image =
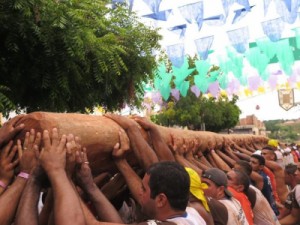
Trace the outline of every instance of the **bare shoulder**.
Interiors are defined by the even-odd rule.
[[[177,225],[173,222],[165,221],[151,220],[150,220],[136,224],[139,225]]]

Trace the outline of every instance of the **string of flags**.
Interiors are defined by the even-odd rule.
[[[168,67],[166,62],[161,62],[158,68],[153,83],[145,84],[146,98],[159,105],[171,97],[177,100],[187,95],[189,90],[198,97],[202,94],[209,94],[216,97],[221,93],[229,95],[235,94],[250,96],[255,93],[263,93],[268,89],[272,90],[283,87],[294,88],[300,88],[300,0],[198,0],[194,1],[168,0],[113,0],[113,4],[118,3],[128,3],[129,10],[136,11],[142,19],[162,28],[164,38],[163,47],[172,66]],[[188,53],[191,48],[197,57],[194,62],[194,66],[189,65],[187,58],[195,56]],[[143,11],[141,5],[146,6]]]

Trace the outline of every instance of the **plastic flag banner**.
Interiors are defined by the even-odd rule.
[[[261,83],[260,77],[258,76],[252,76],[248,78],[248,82],[249,90],[253,91],[256,90],[257,90]]]
[[[187,25],[185,24],[181,24],[183,25],[180,25],[168,28],[168,30],[178,35],[180,39],[184,37],[187,27]]]
[[[186,57],[185,56],[183,64],[180,68],[176,67],[172,67],[173,73],[175,77],[174,83],[177,85],[180,85],[186,78],[189,75],[195,70],[195,68],[189,69],[189,67],[188,58]]]
[[[273,90],[276,89],[278,78],[278,76],[276,75],[271,74],[269,77],[269,81],[268,79],[269,83],[269,87]]]
[[[194,84],[191,88],[191,90],[195,95],[197,98],[200,96],[200,92],[199,88],[195,85]]]
[[[233,94],[238,92],[240,88],[240,84],[238,80],[234,78],[228,83],[227,91],[228,95],[233,95]]]
[[[292,50],[292,48],[289,44],[289,40],[287,39],[283,39],[285,40],[279,40],[281,41],[277,42],[277,54],[276,54],[279,61],[283,70],[284,70],[287,75],[291,75],[292,69],[292,65],[293,65],[295,60],[294,57]]]
[[[220,90],[218,81],[214,82],[209,85],[208,92],[214,97],[218,97]]]
[[[202,60],[206,60],[208,56],[208,53],[212,45],[214,38],[214,36],[210,36],[201,38],[195,40],[195,44],[197,48],[197,51]]]
[[[175,89],[172,89],[171,92],[172,96],[176,99],[177,102],[180,98],[180,94],[179,90]]]
[[[151,18],[155,20],[167,21],[168,18],[172,12],[172,9],[168,9],[170,10],[161,11],[156,13],[145,15],[142,16],[144,17]]]
[[[263,0],[264,2],[264,14],[266,17],[268,10],[269,6],[272,0]]]
[[[269,20],[267,21],[261,22],[264,33],[268,36],[271,41],[275,42],[280,40],[282,33],[282,32],[284,28],[284,24],[280,17],[276,19]]]
[[[232,24],[234,24],[238,22],[249,13],[254,6],[252,6],[248,9],[244,8],[233,11],[235,12],[235,15],[232,21]]]
[[[191,23],[196,22],[199,30],[201,29],[203,21],[203,1],[201,1],[194,3],[185,5],[178,8],[181,14],[188,23]]]
[[[159,8],[162,0],[143,0],[148,6],[152,11],[152,12],[157,13],[159,12]]]
[[[269,75],[266,71],[266,69],[268,65],[270,60],[269,59],[265,54],[261,53],[260,49],[256,47],[250,49],[249,50],[246,54],[246,58],[247,58],[252,67],[256,68],[258,71],[258,72],[263,80],[267,80]]]
[[[297,17],[297,13],[299,5],[299,0],[289,0],[279,1],[277,0],[276,3],[276,9],[277,13],[281,16],[282,21],[292,24],[296,21]]]
[[[221,15],[218,15],[210,17],[204,18],[203,21],[207,24],[211,26],[220,26],[225,24],[226,22],[226,18],[223,14],[219,14]]]
[[[173,66],[178,67],[178,68],[182,66],[184,62],[184,44],[182,43],[178,43],[180,44],[170,45],[172,46],[167,46],[167,54],[169,58],[172,63]]]
[[[227,34],[230,41],[232,45],[236,50],[236,51],[240,53],[244,53],[246,50],[248,45],[249,39],[249,32],[248,27],[242,27],[244,28],[234,29],[236,30],[227,31]]]

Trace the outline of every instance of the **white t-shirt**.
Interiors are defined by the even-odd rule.
[[[280,225],[280,224],[276,216],[269,203],[260,190],[255,187],[252,185],[249,187],[254,190],[256,194],[256,201],[254,206],[252,210],[253,212],[254,218],[253,220],[254,224],[261,225]]]
[[[228,221],[227,225],[249,225],[243,210],[238,200],[233,197],[230,198],[232,199],[220,199],[219,201],[225,205],[228,211]]]
[[[205,221],[195,209],[191,207],[187,207],[186,210],[186,216],[182,217],[177,217],[169,219],[166,220],[172,222],[173,222],[178,225],[206,225],[206,223]]]

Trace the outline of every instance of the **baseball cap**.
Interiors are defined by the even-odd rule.
[[[198,199],[202,202],[202,204],[206,210],[206,211],[210,212],[206,197],[205,196],[203,190],[208,188],[207,184],[201,182],[201,179],[196,171],[191,168],[185,167],[185,169],[188,173],[190,178],[190,192]]]
[[[217,168],[211,168],[207,170],[205,170],[205,171],[202,175],[203,178],[206,178],[212,181],[213,182],[218,186],[223,186],[225,187],[224,191],[225,193],[228,197],[232,197],[232,193],[227,189],[227,177],[225,173],[221,170]]]

